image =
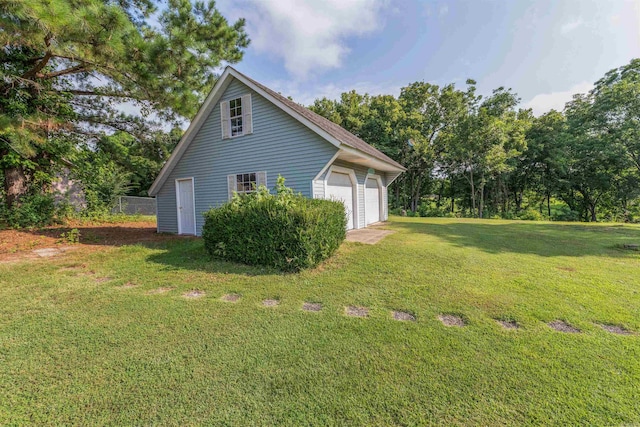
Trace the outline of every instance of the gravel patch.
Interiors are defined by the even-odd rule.
[[[314,312],[318,312],[322,310],[322,304],[318,303],[304,302],[302,308],[303,310],[308,311]]]
[[[632,335],[632,332],[621,326],[616,325],[602,324],[598,324],[600,327],[609,332],[614,334],[625,335]]]
[[[192,290],[182,294],[183,297],[193,299],[203,297],[205,294],[205,292],[200,290]]]
[[[561,320],[556,320],[551,322],[550,323],[549,321],[548,326],[557,331],[563,332],[566,333],[577,333],[581,332],[579,328],[574,327],[567,323]]]
[[[221,299],[222,301],[229,302],[237,302],[242,297],[238,294],[225,294]]]
[[[514,330],[520,328],[519,324],[514,320],[510,320],[496,319],[496,322],[500,324],[504,329]]]
[[[279,305],[279,300],[275,299],[266,299],[262,301],[262,305],[266,307],[274,307],[278,305]]]
[[[462,317],[450,314],[442,314],[438,316],[438,318],[445,326],[452,327],[462,327],[466,326],[466,324]]]
[[[349,307],[345,307],[345,313],[347,316],[358,317],[367,317],[369,313],[369,309],[365,307],[347,306]]]
[[[147,294],[151,295],[158,294],[163,294],[171,291],[175,289],[174,287],[159,287],[161,288],[154,289],[147,292]]]
[[[406,312],[398,311],[393,311],[393,317],[395,320],[402,321],[416,321],[416,317],[410,313]]]

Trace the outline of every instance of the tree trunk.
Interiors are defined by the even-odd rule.
[[[13,207],[27,191],[27,179],[21,166],[16,166],[4,169],[4,186],[6,197],[6,204],[9,209]]]
[[[472,211],[475,216],[476,207],[475,188],[474,184],[473,169],[471,169],[470,172],[470,179],[471,191],[472,207]]]
[[[590,205],[589,203],[590,220],[591,222],[595,222],[597,221],[596,214],[596,208],[595,203],[591,203]]]
[[[547,193],[547,210],[549,219],[551,218],[550,201],[550,193]]]

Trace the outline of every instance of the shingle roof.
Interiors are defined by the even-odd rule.
[[[346,145],[399,168],[405,170],[404,166],[395,161],[380,151],[338,125],[322,116],[287,98],[252,79],[234,69],[234,71],[242,76],[279,101],[317,126],[337,140]]]

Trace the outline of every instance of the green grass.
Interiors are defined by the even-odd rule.
[[[611,425],[640,424],[640,253],[622,249],[623,243],[640,243],[639,226],[568,224],[411,218],[394,218],[389,227],[398,231],[375,246],[345,243],[336,256],[317,270],[287,275],[207,259],[201,240],[179,239],[161,244],[130,246],[86,254],[71,252],[57,260],[0,265],[0,424],[231,425],[365,425],[480,424]],[[465,328],[445,328],[436,317],[442,313],[459,314],[469,323]],[[581,329],[579,334],[559,333],[545,323],[559,318]],[[372,309],[367,319],[345,317],[342,310],[349,305],[362,305]],[[596,323],[622,325],[637,335],[615,335],[602,330]],[[390,317],[393,309],[406,310],[416,315],[417,322],[397,322]],[[515,331],[502,330],[495,318],[515,319],[523,328]],[[324,308],[319,314],[301,311],[303,301],[323,302]],[[187,301],[181,294],[193,289],[205,290],[206,297]],[[226,292],[243,295],[236,304],[219,301]],[[176,289],[165,294],[147,295],[148,290],[170,286]],[[280,298],[279,307],[260,307],[265,298]],[[119,287],[128,281],[139,285],[133,288]],[[97,283],[98,277],[109,277],[113,280]]]

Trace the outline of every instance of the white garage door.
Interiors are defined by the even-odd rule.
[[[347,229],[354,229],[354,224],[353,215],[354,211],[353,206],[353,186],[349,175],[342,173],[332,172],[327,182],[327,198],[341,201],[344,203],[348,222]]]
[[[378,186],[378,181],[372,178],[368,178],[366,182],[365,196],[366,204],[365,216],[367,225],[380,221],[380,190]]]

